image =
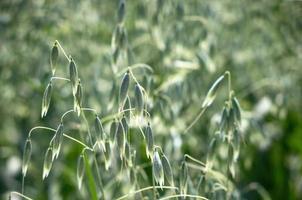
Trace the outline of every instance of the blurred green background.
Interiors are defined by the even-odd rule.
[[[224,93],[218,95],[219,101],[199,122],[193,129],[191,135],[181,136],[181,125],[189,123],[200,106],[206,92],[215,79],[226,70],[231,71],[233,88],[243,108],[245,143],[242,147],[239,168],[239,176],[236,184],[240,190],[251,183],[257,183],[267,190],[272,199],[302,199],[302,7],[302,1],[280,0],[267,1],[263,0],[250,1],[238,0],[211,1],[201,0],[128,0],[126,7],[126,27],[133,57],[132,63],[147,63],[154,69],[153,86],[149,91],[156,105],[158,93],[169,97],[170,103],[164,102],[160,112],[154,109],[152,114],[163,120],[163,126],[158,129],[158,143],[167,144],[170,136],[179,137],[183,140],[180,154],[189,153],[197,157],[202,157],[207,141],[206,133],[210,132],[210,125],[223,106]],[[72,107],[69,90],[63,82],[56,84],[48,116],[44,120],[40,118],[42,95],[50,77],[49,54],[54,41],[58,40],[67,52],[76,60],[84,86],[86,104],[104,113],[109,113],[110,92],[113,80],[119,81],[120,77],[115,77],[112,72],[111,41],[112,34],[117,23],[117,9],[118,1],[106,0],[89,0],[85,1],[71,0],[0,0],[0,155],[0,199],[8,192],[14,190],[20,191],[22,150],[29,130],[33,127],[39,125],[57,126],[61,114]],[[63,199],[72,198],[77,191],[75,179],[61,179],[60,187],[48,189],[48,181],[42,183],[41,177],[42,161],[49,137],[36,137],[34,142],[33,163],[29,170],[28,193],[39,199],[51,198],[51,194],[61,194]],[[75,170],[73,166],[76,161],[75,153],[71,150],[60,160],[67,170]],[[60,57],[58,72],[61,76],[67,77],[67,63]],[[247,199],[259,199],[257,193],[251,191],[242,195]],[[52,179],[58,179],[62,173],[67,178],[66,172],[58,172]]]

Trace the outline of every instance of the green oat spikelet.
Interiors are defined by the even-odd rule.
[[[223,75],[219,77],[214,83],[209,90],[203,102],[202,107],[202,108],[207,107],[208,107],[212,104],[216,97],[216,93],[218,89],[221,84],[223,79],[224,79],[225,75]]]
[[[153,140],[153,133],[152,129],[150,125],[150,123],[147,124],[149,125],[145,128],[145,132],[146,146],[146,154],[148,158],[152,158],[153,154],[154,141]]]
[[[51,50],[50,58],[50,62],[52,73],[53,76],[55,74],[57,62],[59,54],[58,44],[57,41],[56,41],[53,46]]]
[[[137,82],[135,85],[135,107],[138,114],[141,114],[143,112],[144,106],[144,100],[143,93],[141,87]]]
[[[63,131],[64,127],[62,122],[61,122],[58,127],[54,136],[53,140],[52,140],[53,158],[52,158],[53,160],[57,158],[59,154],[61,148],[61,144],[62,146],[64,136],[63,135]]]
[[[164,184],[164,173],[162,163],[158,152],[157,149],[154,153],[152,161],[153,167],[152,165],[153,169],[153,175],[156,183],[160,185],[161,186],[165,185]]]
[[[120,156],[121,160],[122,159],[125,153],[125,148],[126,140],[125,133],[123,125],[121,121],[120,122],[119,120],[118,125],[116,132],[116,140],[117,146]]]
[[[174,186],[173,174],[172,169],[170,163],[168,159],[164,154],[161,158],[162,163],[164,172],[164,174],[168,183],[172,186]]]
[[[32,152],[32,144],[30,138],[28,138],[25,143],[23,154],[22,169],[22,173],[23,177],[25,177],[27,172],[28,167],[30,160]]]
[[[121,107],[124,105],[125,101],[126,97],[127,99],[128,90],[130,82],[130,78],[129,71],[127,71],[124,76],[122,80],[119,92],[119,103]]]
[[[78,73],[76,65],[72,57],[70,55],[69,67],[69,71],[70,79],[72,87],[73,94],[75,97],[77,90],[78,86],[78,82],[79,78],[78,77]]]
[[[77,166],[77,176],[78,188],[81,189],[84,175],[85,169],[85,165],[84,158],[83,154],[81,154],[78,159]]]
[[[44,159],[43,168],[43,173],[42,178],[43,180],[48,177],[50,171],[52,166],[53,160],[52,161],[53,156],[53,152],[51,147],[49,147],[46,152]]]
[[[45,117],[48,111],[51,100],[52,90],[52,82],[50,81],[45,90],[44,93],[42,101],[42,107],[41,118]]]

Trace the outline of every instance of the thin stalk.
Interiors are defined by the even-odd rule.
[[[126,68],[117,73],[119,75],[117,75],[118,77],[123,75],[127,70],[131,71],[130,70],[134,71],[133,70],[141,68],[144,68],[148,70],[152,73],[153,73],[153,71],[152,67],[144,63],[139,63],[129,66]]]
[[[153,187],[157,189],[161,188],[164,189],[169,189],[178,190],[178,188],[177,187],[169,186],[150,186],[148,187],[147,187],[137,190],[133,192],[131,192],[127,194],[116,199],[117,200],[121,200],[126,198],[131,195],[132,195],[145,191],[153,189]]]
[[[57,130],[47,127],[41,126],[37,126],[33,128],[29,131],[28,137],[31,137],[32,132],[37,129],[41,129],[48,130],[55,132]]]
[[[202,109],[198,114],[190,125],[185,129],[184,133],[186,133],[193,127],[203,114],[205,112],[207,107],[206,107],[202,108]]]
[[[201,166],[205,167],[206,165],[202,162],[198,160],[187,154],[185,154],[184,157],[187,158],[192,159],[190,160],[197,162],[195,163],[199,163]]]
[[[57,39],[56,41],[59,47],[63,53],[63,54],[66,58],[69,62],[70,60],[65,51]]]
[[[91,151],[95,151],[87,145],[73,137],[68,135],[64,133],[63,132],[63,136],[81,145],[87,149]],[[52,128],[40,126],[39,126],[32,128],[29,133],[29,136],[27,137],[31,137],[31,134],[32,136],[34,130],[39,129],[49,130],[53,132],[56,132],[56,130]]]
[[[55,80],[62,80],[70,82],[70,79],[62,77],[58,77],[52,76],[54,77],[51,77],[50,81]]]
[[[209,200],[207,198],[200,196],[196,195],[184,194],[176,194],[178,195],[173,195],[165,197],[164,197],[158,200],[164,200],[173,198],[182,197],[188,197],[198,199]]]
[[[229,99],[229,103],[231,100],[231,75],[229,71],[226,71],[225,73],[228,77],[228,89]]]
[[[61,122],[63,122],[64,117],[70,113],[73,112],[75,112],[74,109],[73,109],[66,111],[61,117]]]
[[[13,192],[10,193],[10,195],[14,194],[19,196],[27,200],[34,200],[18,192],[13,191]]]

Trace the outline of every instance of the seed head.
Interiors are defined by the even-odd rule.
[[[53,156],[53,152],[51,147],[49,147],[46,152],[44,159],[43,170],[43,177],[42,175],[43,180],[47,177],[48,177],[50,171],[52,166],[53,160],[52,161]]]
[[[72,57],[70,56],[69,68],[70,80],[72,85],[73,95],[75,95],[77,91],[78,85],[78,73],[76,65]]]
[[[63,137],[64,139],[63,132],[63,123],[61,122],[58,127],[55,134],[53,139],[52,142],[52,148],[53,152],[52,156],[53,156],[52,160],[53,160],[58,157],[62,143],[63,143]]]
[[[101,120],[100,119],[96,114],[96,117],[94,123],[95,130],[96,136],[96,141],[97,139],[99,146],[100,144],[105,151],[106,151],[104,141],[105,143],[104,138],[105,140],[105,135]]]
[[[48,111],[51,99],[52,89],[52,82],[50,81],[45,90],[44,93],[42,101],[42,109],[41,116],[42,118],[45,117]]]
[[[168,159],[164,154],[161,159],[163,167],[164,173],[165,176],[168,183],[172,186],[174,186],[173,174],[172,169],[170,163]]]
[[[148,125],[145,130],[146,147],[146,151],[147,157],[151,158],[153,154],[153,132],[151,127],[149,123],[148,124]]]
[[[155,150],[153,157],[153,175],[156,182],[158,184],[161,186],[165,185],[164,184],[164,173],[162,163],[158,152],[156,151]]]
[[[223,75],[219,77],[214,83],[209,90],[204,101],[202,105],[202,108],[207,107],[209,107],[213,102],[215,100],[217,91],[222,82],[223,78],[224,80],[224,75]]]
[[[185,195],[187,193],[188,177],[188,170],[187,166],[185,162],[182,162],[180,174],[180,190],[181,194]]]
[[[122,80],[119,92],[119,100],[120,106],[123,106],[128,93],[128,90],[130,82],[130,78],[129,71],[127,71],[124,76]]]
[[[85,167],[84,156],[85,155],[81,154],[78,159],[77,166],[77,177],[78,187],[80,190],[82,185],[85,169]]]
[[[125,143],[126,145],[125,133],[123,125],[121,121],[119,121],[116,133],[116,138],[117,146],[120,156],[121,160],[122,159],[125,153]]]
[[[137,82],[135,85],[135,107],[139,115],[140,114],[141,114],[143,110],[144,106],[144,102],[142,90],[141,91],[141,87]]]
[[[25,177],[27,172],[27,170],[30,160],[32,151],[32,147],[31,140],[28,138],[25,143],[23,155],[22,169],[22,173],[23,177]]]
[[[50,63],[52,71],[53,76],[55,74],[57,62],[59,53],[58,46],[57,42],[55,42],[52,48],[50,58]]]

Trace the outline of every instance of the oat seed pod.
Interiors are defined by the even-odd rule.
[[[215,153],[216,146],[217,144],[217,140],[214,138],[213,138],[210,143],[209,146],[207,154],[207,164],[206,162],[207,168],[211,169],[212,167],[214,157]]]
[[[111,157],[111,152],[110,141],[106,140],[105,143],[105,147],[106,151],[104,151],[105,161],[105,169],[108,170],[111,164],[111,159],[110,155]]]
[[[25,143],[23,154],[22,169],[22,173],[23,177],[25,177],[27,172],[28,167],[30,160],[32,151],[32,147],[31,140],[28,138]]]
[[[49,147],[46,152],[44,159],[43,168],[43,177],[42,175],[43,181],[47,176],[48,178],[49,173],[51,169],[53,160],[52,161],[53,154],[52,156],[53,152],[51,147]]]
[[[130,117],[131,113],[130,108],[131,110],[131,104],[129,96],[127,96],[126,99],[126,101],[125,101],[123,109],[124,113],[125,116],[128,121],[129,123],[130,121]]]
[[[50,61],[50,62],[52,73],[53,76],[55,74],[57,62],[59,54],[58,46],[57,42],[55,42],[51,50]]]
[[[125,153],[125,143],[126,145],[125,133],[123,125],[121,121],[120,122],[119,120],[118,125],[116,132],[116,138],[117,146],[120,156],[121,160],[122,159]]]
[[[235,117],[235,118],[239,125],[240,125],[241,121],[241,110],[239,102],[236,97],[233,97],[232,100],[232,105],[234,109]]]
[[[154,141],[153,140],[153,133],[152,129],[150,125],[150,123],[148,123],[148,125],[145,130],[146,147],[146,154],[148,158],[152,158],[153,154]]]
[[[83,95],[83,91],[80,79],[79,79],[76,92],[75,95],[75,111],[77,112],[78,116],[80,116],[82,104]]]
[[[124,114],[121,120],[122,124],[124,128],[125,134],[125,136],[127,136],[129,127],[125,116]]]
[[[45,90],[44,93],[42,101],[42,107],[41,118],[45,117],[48,111],[51,99],[52,89],[52,82],[50,81]]]
[[[164,173],[162,163],[158,152],[156,151],[155,150],[153,157],[153,163],[152,161],[153,167],[153,175],[156,182],[158,184],[161,186],[165,185],[164,184]]]
[[[233,138],[234,154],[234,161],[237,161],[239,157],[240,151],[241,136],[240,131],[236,128],[233,133]]]
[[[97,114],[94,122],[94,126],[96,135],[96,139],[99,145],[101,145],[104,151],[106,151],[105,145],[104,143],[105,135],[101,120],[100,119],[98,116]]]
[[[77,177],[78,187],[80,190],[82,185],[85,169],[85,167],[84,156],[85,155],[81,154],[78,159],[77,166]]]
[[[117,131],[118,122],[115,120],[111,123],[110,128],[110,140],[111,144],[113,144],[115,140],[116,131]]]
[[[219,130],[220,134],[222,134],[227,131],[227,127],[228,123],[227,124],[228,118],[228,110],[226,106],[223,108],[223,109],[220,122],[219,125]]]
[[[124,21],[125,13],[125,0],[120,0],[118,8],[118,23],[122,23]]]
[[[54,136],[52,143],[53,154],[51,155],[53,156],[52,160],[53,160],[58,157],[62,143],[63,143],[63,131],[64,127],[62,122],[61,122],[58,127]]]
[[[127,142],[126,141],[125,150],[125,159],[128,166],[131,167],[132,166],[131,153],[131,148],[129,143]]]
[[[124,76],[122,80],[119,92],[119,102],[120,106],[123,106],[128,93],[128,90],[130,82],[130,78],[129,71],[127,71]]]
[[[77,91],[78,85],[78,73],[76,65],[72,57],[70,55],[69,69],[70,79],[72,86],[73,95],[75,95]]]
[[[223,75],[219,77],[214,83],[209,90],[203,102],[202,107],[203,108],[208,107],[212,104],[216,97],[216,93],[218,89],[221,84],[223,79],[224,79],[224,75]]]
[[[185,195],[187,193],[188,177],[188,169],[186,164],[183,160],[181,167],[180,175],[179,179],[180,183],[180,190],[181,194]]]
[[[236,118],[235,114],[236,114],[233,107],[232,106],[229,110],[228,123],[229,128],[231,128],[235,126]]]
[[[172,169],[170,163],[168,159],[164,154],[161,159],[163,167],[164,173],[165,176],[168,183],[172,186],[174,186],[173,174]]]
[[[138,114],[141,114],[143,112],[144,104],[143,93],[141,89],[141,87],[137,82],[135,85],[135,107]]]

